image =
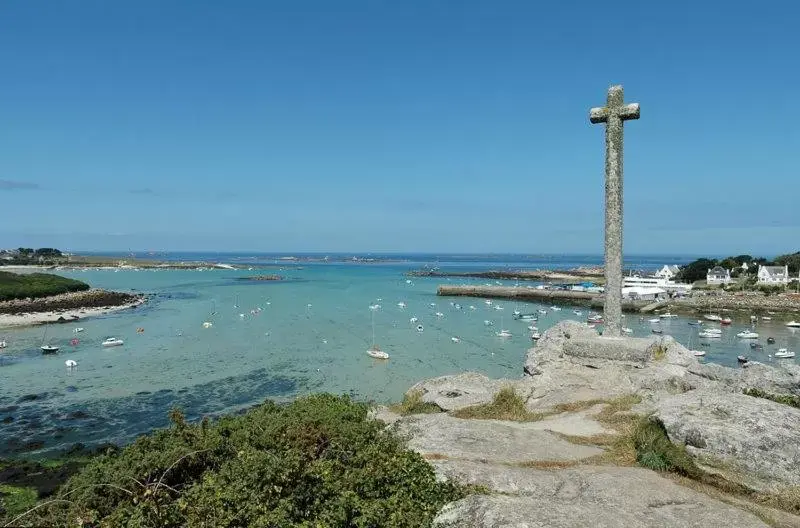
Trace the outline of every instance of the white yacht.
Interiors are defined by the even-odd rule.
[[[785,326],[793,328],[800,328],[800,322],[797,322],[793,320],[791,321],[786,323]]]
[[[108,337],[110,338],[105,339],[102,344],[103,347],[109,347],[120,346],[124,344],[124,341],[121,339],[113,337]]]
[[[787,350],[786,348],[781,348],[775,353],[775,357],[778,358],[794,358],[795,356],[795,352]]]
[[[759,335],[758,333],[746,330],[746,331],[741,332],[736,334],[737,337],[744,339],[758,339]]]

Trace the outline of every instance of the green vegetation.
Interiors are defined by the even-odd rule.
[[[633,445],[636,451],[636,459],[639,465],[658,471],[671,471],[690,478],[696,479],[700,476],[700,472],[690,455],[686,451],[684,446],[680,446],[671,442],[663,425],[658,421],[646,419],[641,419],[633,432]]]
[[[47,265],[51,265],[63,260],[64,256],[60,250],[53,248],[41,248],[37,249],[29,248],[19,248],[10,252],[0,251],[0,266],[5,265],[36,265],[40,264]]]
[[[523,398],[511,387],[504,387],[495,394],[491,403],[473,406],[460,409],[451,414],[457,418],[476,419],[491,419],[515,421],[536,421],[541,419],[544,415],[537,413],[533,413],[527,410]]]
[[[775,260],[775,264],[781,266],[786,265],[790,274],[796,276],[800,271],[800,251],[795,253],[778,256]]]
[[[37,298],[77,291],[84,291],[90,289],[89,285],[80,281],[50,274],[37,273],[29,274],[18,274],[0,271],[0,301],[15,299]]]
[[[7,516],[16,516],[26,511],[35,505],[38,498],[36,490],[26,487],[22,487],[0,484],[0,511],[5,510]]]
[[[43,502],[38,509],[19,519],[8,519],[15,526],[74,526],[79,518],[84,526],[172,527],[185,526],[231,527],[235,526],[316,528],[321,527],[427,527],[443,504],[461,498],[466,490],[453,483],[438,482],[431,466],[418,454],[406,449],[403,440],[377,420],[368,419],[368,406],[343,397],[322,394],[303,397],[284,407],[268,401],[243,415],[224,417],[216,422],[186,423],[179,410],[171,413],[172,426],[143,437],[121,451],[98,456],[62,487],[50,502]]]
[[[404,395],[404,397],[401,403],[392,405],[388,408],[392,411],[403,416],[415,414],[428,414],[442,412],[442,409],[434,403],[426,402],[422,401],[422,392],[418,391],[414,391]]]
[[[743,391],[744,394],[750,396],[770,400],[782,404],[791,406],[796,408],[800,408],[800,396],[790,395],[779,395],[768,393],[759,389],[753,388],[748,388]]]

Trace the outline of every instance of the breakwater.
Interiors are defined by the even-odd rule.
[[[437,296],[460,296],[504,299],[585,306],[597,309],[602,309],[605,296],[601,294],[582,291],[540,289],[497,286],[463,285],[440,285],[437,290]],[[643,307],[647,305],[649,301],[623,301],[623,310],[631,312],[637,312]]]
[[[594,272],[583,270],[556,271],[550,270],[505,270],[471,271],[462,272],[458,271],[416,270],[406,273],[412,277],[452,277],[479,278],[497,280],[542,281],[577,282],[590,281],[601,284],[604,280],[602,275]]]

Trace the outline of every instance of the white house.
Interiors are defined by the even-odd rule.
[[[759,266],[757,278],[758,284],[767,285],[784,285],[788,284],[789,280],[788,266]]]
[[[667,294],[666,290],[656,287],[640,286],[622,287],[622,295],[624,299],[639,300],[654,300],[660,298],[665,298]]]
[[[653,275],[656,277],[667,279],[672,279],[676,276],[679,271],[679,267],[676,265],[665,265]]]
[[[716,266],[713,268],[708,270],[706,280],[707,284],[727,284],[732,281],[730,273],[730,270],[724,268],[720,266]]]

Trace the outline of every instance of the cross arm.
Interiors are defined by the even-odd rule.
[[[607,121],[609,113],[607,107],[596,107],[590,109],[590,122],[593,124],[603,123]]]
[[[594,124],[607,122],[610,115],[618,117],[622,120],[626,120],[639,119],[640,115],[640,107],[638,103],[633,103],[616,107],[597,107],[590,109],[590,122]]]
[[[618,109],[618,114],[621,120],[626,120],[639,119],[640,115],[640,105],[637,103],[632,103],[623,106]]]

